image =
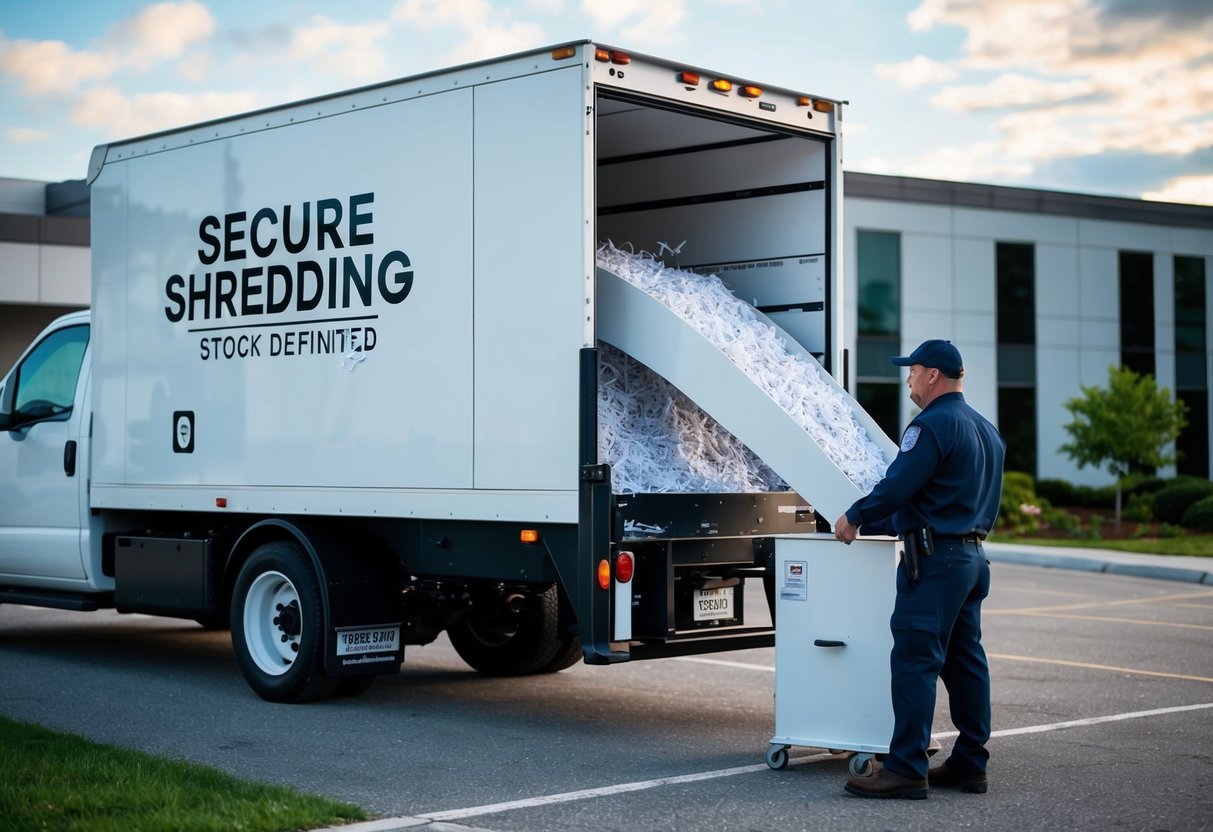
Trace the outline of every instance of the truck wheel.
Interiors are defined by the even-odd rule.
[[[461,621],[448,629],[449,638],[456,651],[471,667],[484,674],[496,676],[514,676],[545,672],[556,657],[564,642],[557,636],[558,618],[558,603],[557,588],[553,585],[547,591],[528,595],[525,606],[517,612],[484,609],[473,607]]]
[[[577,636],[571,636],[561,641],[554,656],[539,672],[544,673],[554,673],[566,669],[582,660],[582,652],[580,640]]]
[[[311,562],[298,544],[293,542],[272,542],[260,546],[243,566],[236,581],[232,602],[232,639],[238,665],[248,683],[261,698],[274,702],[304,702],[327,696],[336,688],[338,680],[323,674],[323,605],[319,581]]]

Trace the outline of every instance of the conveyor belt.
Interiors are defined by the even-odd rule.
[[[831,523],[863,494],[803,429],[719,349],[659,301],[608,270],[597,269],[597,336],[641,361],[677,387],[755,453]],[[823,369],[820,376],[851,403],[857,421],[890,461],[898,449],[863,411]],[[817,361],[789,336],[784,336],[789,347],[813,363]]]

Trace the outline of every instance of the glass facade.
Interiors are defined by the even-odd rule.
[[[998,401],[998,426],[1007,444],[1006,469],[1025,472],[1035,476],[1037,469],[1035,246],[1031,244],[998,242],[996,246],[996,322]]]
[[[1176,256],[1174,260],[1174,295],[1176,394],[1187,406],[1188,425],[1177,441],[1178,456],[1177,473],[1205,477],[1209,475],[1209,439],[1207,361],[1206,271],[1204,257]]]
[[[1155,375],[1155,325],[1153,279],[1153,255],[1148,252],[1120,251],[1119,256],[1119,299],[1121,354],[1121,364],[1139,374]]]
[[[888,361],[888,357],[900,354],[901,266],[900,235],[896,233],[859,230],[857,234],[858,309],[857,314],[856,399],[890,437],[897,438],[900,434],[899,400],[901,378],[897,368]]]

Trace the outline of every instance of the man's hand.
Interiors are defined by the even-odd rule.
[[[848,545],[855,540],[858,535],[859,527],[851,523],[844,513],[836,522],[834,528],[835,539]]]

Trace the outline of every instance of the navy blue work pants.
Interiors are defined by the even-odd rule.
[[[979,544],[972,542],[937,542],[934,555],[919,559],[920,580],[916,586],[910,586],[904,562],[897,569],[897,596],[891,623],[894,645],[891,655],[891,678],[894,731],[884,766],[905,777],[925,778],[928,768],[927,750],[935,711],[937,680],[942,678],[948,694],[951,718],[959,733],[948,761],[950,767],[966,773],[984,773],[989,754],[985,746],[991,731],[990,680],[986,656],[981,643],[980,607],[990,588],[990,567]]]

